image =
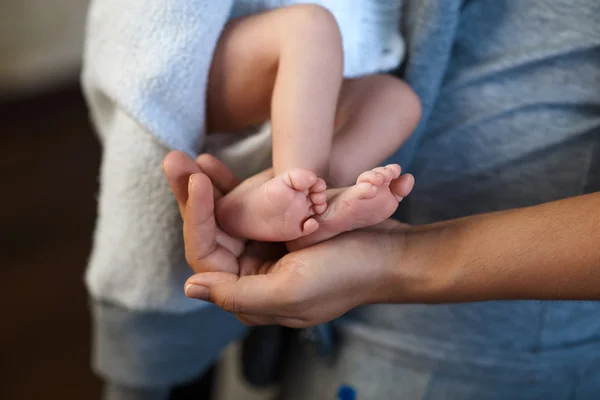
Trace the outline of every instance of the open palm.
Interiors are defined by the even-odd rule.
[[[350,232],[305,249],[286,254],[285,248],[280,244],[244,241],[230,236],[220,230],[214,216],[214,202],[238,184],[229,169],[211,156],[203,155],[194,162],[182,153],[174,152],[166,156],[163,166],[180,208],[183,219],[187,261],[196,274],[189,279],[185,286],[186,296],[214,302],[222,308],[235,314],[247,325],[276,324],[294,327],[311,326],[337,318],[352,308],[362,304],[385,301],[389,295],[386,284],[394,279],[393,265],[398,264],[392,259],[397,251],[381,251],[387,249],[401,249],[398,238],[404,234],[402,225],[390,220],[371,228]]]

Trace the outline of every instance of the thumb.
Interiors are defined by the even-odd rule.
[[[183,234],[186,260],[195,272],[206,271],[217,271],[226,269],[233,273],[238,273],[238,264],[237,257],[227,249],[232,248],[232,243],[225,243],[228,247],[224,247],[218,239],[218,234],[224,239],[224,235],[219,233],[214,214],[213,188],[209,178],[201,172],[189,177],[188,198],[183,210]]]
[[[240,277],[234,274],[221,272],[207,272],[194,275],[187,280],[185,287],[186,296],[212,302],[226,311],[238,314],[261,315],[280,315],[282,307],[285,302],[285,291],[280,274],[251,275]]]

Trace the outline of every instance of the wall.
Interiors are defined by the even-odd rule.
[[[66,80],[77,78],[82,52],[86,12],[88,5],[88,0],[0,0],[0,93],[3,97],[8,94],[12,94],[37,90],[62,83]]]

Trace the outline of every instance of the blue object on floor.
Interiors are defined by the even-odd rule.
[[[349,386],[345,385],[341,385],[338,390],[337,399],[338,400],[356,400],[356,393],[355,389]]]

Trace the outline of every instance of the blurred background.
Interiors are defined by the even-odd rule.
[[[33,399],[37,398],[82,399],[100,399],[100,382],[92,373],[89,366],[90,346],[90,326],[85,289],[83,285],[83,273],[90,248],[94,220],[100,147],[91,127],[78,84],[87,0],[1,0],[0,5],[0,143],[0,272],[0,312],[4,317],[0,337],[0,399]]]
[[[4,317],[0,337],[0,400],[51,398],[64,400],[101,399],[102,383],[90,369],[90,319],[83,275],[90,251],[96,211],[100,146],[89,120],[79,81],[88,0],[0,0],[0,180],[0,314]],[[227,349],[217,369],[186,385],[174,389],[170,399],[262,400],[273,397],[273,390],[252,388],[241,379],[238,342]]]

